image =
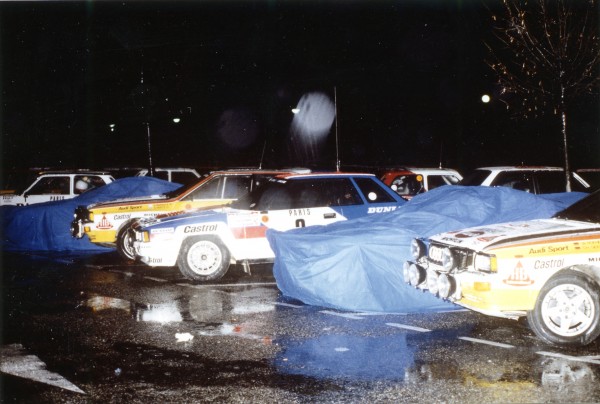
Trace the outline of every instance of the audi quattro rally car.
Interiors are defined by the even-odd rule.
[[[279,176],[252,191],[225,208],[150,220],[141,221],[134,226],[132,238],[136,255],[141,261],[150,266],[178,266],[182,274],[191,280],[202,281],[220,279],[227,271],[231,263],[241,263],[245,271],[249,272],[249,263],[273,263],[274,254],[266,237],[266,232],[269,228],[283,231],[299,227],[328,224],[378,213],[392,211],[406,202],[372,174],[317,173]]]
[[[133,259],[134,257],[130,242],[126,242],[129,228],[136,219],[151,217],[194,209],[216,207],[231,202],[274,175],[297,171],[303,172],[308,170],[294,170],[241,169],[217,171],[212,173],[204,179],[196,182],[192,185],[184,186],[166,194],[124,199],[77,207],[74,214],[74,219],[71,224],[72,237],[81,238],[86,234],[91,242],[103,245],[116,246],[121,256],[127,259]]]
[[[489,315],[515,319],[526,316],[533,331],[544,341],[555,344],[572,345],[584,345],[590,343],[600,335],[600,190],[547,219],[498,224],[439,234],[426,240],[415,239],[412,244],[412,252],[415,260],[404,263],[404,279],[412,285],[465,307]]]

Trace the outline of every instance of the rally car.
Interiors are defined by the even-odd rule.
[[[205,178],[190,185],[185,186],[166,194],[124,199],[77,207],[71,225],[71,232],[74,238],[81,238],[87,235],[90,241],[99,245],[116,246],[120,255],[126,259],[133,259],[134,257],[128,237],[128,230],[137,218],[144,218],[201,208],[214,207],[229,203],[251,190],[266,179],[275,175],[299,170],[238,169],[234,170],[215,171]]]
[[[113,177],[109,172],[101,171],[79,170],[72,171],[42,171],[32,183],[21,192],[3,193],[0,198],[0,206],[9,205],[22,206],[53,201],[59,201],[74,198],[91,189],[105,185],[114,181]]]
[[[372,174],[314,173],[278,176],[224,208],[138,222],[131,231],[136,256],[144,263],[150,266],[178,266],[182,274],[188,278],[197,281],[217,280],[223,277],[232,263],[240,263],[248,273],[250,263],[273,263],[274,254],[266,237],[267,228],[282,231],[300,227],[328,224],[378,213],[393,211],[406,202]]]
[[[537,336],[548,343],[568,345],[587,345],[600,336],[600,190],[586,197],[549,219],[516,222],[477,227],[435,235],[426,240],[414,239],[412,245],[414,260],[404,263],[404,278],[410,284],[465,307],[489,315],[515,319],[526,316],[530,326]]]
[[[412,167],[406,168],[388,170],[381,174],[381,179],[385,184],[389,186],[397,193],[405,199],[409,200],[416,195],[444,185],[456,185],[463,179],[462,175],[457,171],[453,169],[443,168],[419,168]]]

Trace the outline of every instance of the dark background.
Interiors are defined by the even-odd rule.
[[[513,164],[562,165],[562,141],[558,117],[549,116],[527,121],[516,120],[497,98],[496,78],[486,64],[485,42],[492,37],[491,15],[501,3],[492,1],[364,1],[122,2],[1,2],[2,169],[34,167],[77,168],[137,167],[148,166],[148,129],[154,166],[224,167],[229,166],[278,166],[315,166],[335,169],[337,136],[341,166],[449,166],[463,171],[477,166]],[[303,94],[312,92],[325,93],[337,107],[337,120],[325,142],[313,154],[299,153],[289,144],[291,111]],[[572,168],[600,166],[599,98],[587,95],[571,106],[569,113],[570,154]],[[484,92],[493,98],[488,105],[480,101]],[[174,116],[182,118],[178,125],[172,122]]]

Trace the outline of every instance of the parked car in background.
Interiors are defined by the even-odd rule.
[[[576,169],[576,173],[582,178],[590,185],[591,189],[595,190],[600,189],[600,168],[588,168],[586,169]]]
[[[380,178],[385,184],[389,186],[404,199],[408,200],[420,193],[445,185],[455,185],[462,180],[462,175],[456,170],[445,168],[423,168],[409,167],[409,168],[390,170],[383,173]]]
[[[266,237],[267,228],[283,231],[305,226],[324,225],[374,214],[392,211],[406,202],[372,174],[348,173],[330,173],[292,174],[275,177],[225,208],[138,222],[132,227],[132,237],[136,257],[149,266],[177,266],[183,275],[195,281],[205,281],[219,279],[223,277],[232,263],[240,263],[248,273],[251,263],[273,263],[274,254]]]
[[[153,169],[154,173],[153,177],[176,183],[187,184],[195,182],[203,176],[194,168],[165,168],[159,167]],[[149,169],[140,169],[134,176],[145,176],[149,175]]]
[[[9,193],[2,193],[0,200],[0,205],[12,205],[21,206],[52,201],[56,201],[73,198],[93,188],[105,185],[114,181],[113,177],[109,172],[101,171],[75,170],[77,171],[41,171],[35,180],[21,192]]]
[[[500,166],[496,167],[484,167],[476,169],[466,176],[460,183],[460,185],[471,186],[504,186],[536,194],[558,193],[566,191],[564,169],[559,167],[535,166]],[[578,173],[574,172],[571,178],[571,191],[582,192],[591,192],[590,184],[585,181]]]
[[[557,214],[553,218],[482,226],[439,234],[426,240],[414,239],[411,247],[415,261],[407,261],[404,266],[404,280],[412,285],[468,308],[488,315],[516,319],[526,316],[531,329],[543,340],[552,344],[573,345],[587,345],[600,336],[600,191],[596,191]]]
[[[128,229],[137,218],[147,218],[195,209],[220,206],[232,202],[272,176],[293,171],[294,170],[227,170],[214,172],[205,178],[166,194],[125,199],[94,204],[87,206],[79,206],[75,211],[73,220],[71,224],[71,232],[74,237],[81,238],[87,235],[91,242],[107,246],[116,246],[121,256],[127,259],[135,258],[128,237]]]

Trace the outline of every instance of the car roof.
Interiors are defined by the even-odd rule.
[[[279,169],[245,168],[233,168],[231,169],[227,169],[211,171],[209,175],[218,174],[238,174],[258,173],[256,174],[265,173],[272,173],[276,174],[279,173],[283,174],[290,173],[307,174],[311,172],[311,170],[306,168],[283,168]]]
[[[480,167],[475,170],[479,170],[500,171],[561,171],[564,169],[560,167],[546,166],[491,166],[489,167]]]
[[[276,177],[279,178],[291,179],[310,178],[318,178],[337,177],[341,177],[345,178],[350,177],[371,177],[376,178],[375,174],[369,173],[347,172],[335,172],[321,172],[303,173],[283,174]]]
[[[75,175],[111,175],[111,173],[107,171],[103,171],[87,170],[82,169],[80,170],[55,170],[43,171],[39,172],[39,175],[66,175],[70,174]]]

